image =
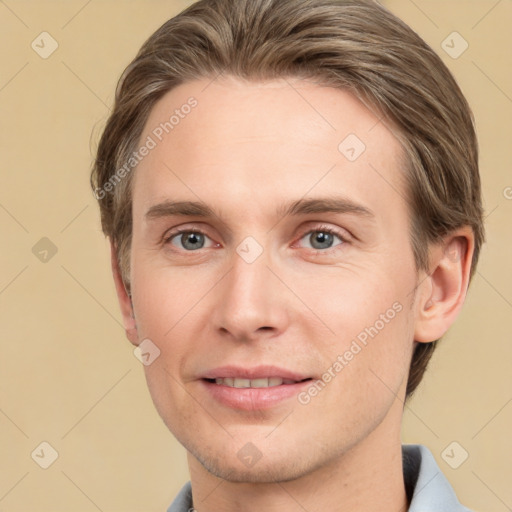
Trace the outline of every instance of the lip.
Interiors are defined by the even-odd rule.
[[[312,383],[313,377],[299,374],[289,370],[270,365],[262,365],[257,367],[247,368],[232,366],[224,366],[205,372],[200,380],[200,384],[208,395],[221,404],[233,409],[251,411],[269,409],[295,396],[303,389]],[[225,377],[252,379],[271,377],[277,377],[297,381],[292,384],[285,384],[264,388],[235,388],[211,382],[205,379],[227,378]]]
[[[204,379],[227,378],[237,378],[254,379],[270,377],[277,377],[296,381],[300,381],[313,377],[310,375],[304,375],[282,368],[272,365],[261,365],[250,368],[246,368],[230,365],[209,370],[200,376]]]

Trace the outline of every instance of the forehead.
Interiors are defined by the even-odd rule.
[[[207,79],[183,84],[167,93],[152,109],[140,140],[141,145],[150,140],[152,148],[137,166],[134,179],[134,205],[141,212],[154,203],[168,198],[201,200],[207,203],[222,201],[227,209],[230,199],[238,199],[240,206],[246,200],[255,201],[263,207],[284,197],[294,199],[309,193],[330,193],[337,190],[356,199],[380,203],[404,196],[400,160],[402,153],[399,143],[378,117],[347,91],[322,86],[298,79],[285,79],[263,82],[249,82],[225,77],[215,80]]]

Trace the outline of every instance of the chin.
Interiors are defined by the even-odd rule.
[[[262,454],[260,459],[250,467],[244,467],[244,463],[235,455],[230,457],[226,457],[226,452],[216,453],[207,453],[207,451],[196,446],[192,447],[185,446],[192,456],[209,472],[216,477],[234,483],[272,483],[292,481],[305,475],[313,470],[304,458],[300,461],[300,466],[297,457],[297,453],[293,450],[287,455],[280,451],[273,457],[268,455]]]
[[[293,456],[288,461],[268,462],[264,464],[261,460],[251,468],[241,468],[241,464],[238,460],[231,463],[221,458],[208,458],[198,459],[201,464],[212,474],[217,477],[232,483],[258,483],[265,484],[281,482],[293,481],[307,473],[303,468],[293,467]]]

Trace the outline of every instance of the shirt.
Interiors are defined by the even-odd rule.
[[[402,445],[402,451],[404,480],[407,496],[410,501],[408,512],[472,512],[460,504],[451,486],[442,473],[429,449],[422,445]],[[181,490],[166,512],[193,512],[191,483],[189,481]]]

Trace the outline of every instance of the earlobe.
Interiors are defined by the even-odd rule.
[[[418,300],[416,304],[416,312],[415,341],[426,343],[440,339],[446,332],[455,320],[459,313],[466,297],[474,248],[474,238],[471,228],[464,227],[451,234],[440,244],[431,249],[431,272],[421,283],[418,292]]]
[[[128,293],[122,278],[122,274],[119,265],[116,248],[112,241],[110,241],[111,253],[111,266],[118,299],[121,310],[126,336],[132,344],[138,346],[138,336],[131,297]]]

